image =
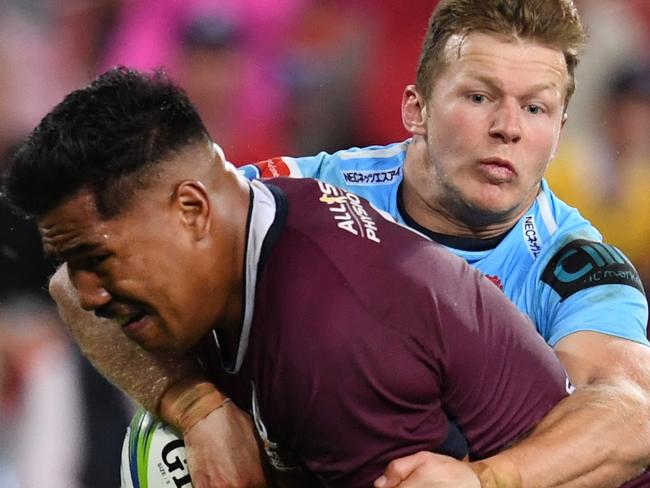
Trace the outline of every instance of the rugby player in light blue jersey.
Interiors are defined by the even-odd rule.
[[[413,139],[401,143],[344,150],[332,154],[322,153],[312,157],[281,157],[240,167],[240,171],[249,179],[282,176],[315,178],[348,190],[369,200],[375,207],[388,213],[397,221],[415,229],[442,244],[480,270],[490,279],[523,311],[533,320],[539,332],[552,347],[563,338],[578,331],[594,331],[648,345],[646,326],[648,316],[647,305],[640,280],[632,264],[614,247],[603,243],[600,233],[574,209],[555,197],[544,180],[539,182],[532,203],[507,221],[506,232],[495,232],[487,237],[474,237],[482,232],[484,226],[475,224],[463,226],[472,233],[465,234],[459,229],[458,234],[440,233],[437,226],[426,227],[418,222],[417,211],[408,212],[409,192],[417,192],[416,188],[428,184],[425,179],[403,184],[407,167],[430,166],[429,162],[418,158]],[[451,208],[433,205],[429,213],[440,211],[442,219],[463,221]],[[515,162],[505,163],[517,171],[522,172]]]
[[[394,461],[374,484],[378,487],[406,486],[519,488],[524,487],[618,486],[640,474],[650,463],[650,351],[644,334],[648,307],[634,268],[616,249],[601,242],[600,234],[574,211],[553,196],[542,177],[557,150],[569,100],[574,89],[574,72],[584,33],[572,0],[442,0],[432,15],[414,85],[406,87],[402,102],[402,121],[411,138],[405,143],[300,159],[279,158],[242,170],[250,176],[315,176],[357,192],[404,223],[422,231],[468,261],[492,279],[532,320],[562,361],[576,387],[575,393],[558,404],[525,439],[483,461],[485,469],[480,479],[465,463],[431,453],[421,453]],[[245,442],[251,432],[234,408],[220,409],[204,379],[190,374],[192,368],[141,355],[130,345],[121,344],[92,318],[79,312],[70,285],[60,272],[50,286],[66,321],[100,369],[144,405],[176,424],[186,437],[191,473],[200,487],[224,485],[213,480],[229,480],[229,486],[254,486],[250,473],[259,472],[256,455]],[[116,360],[116,350],[129,350],[129,362]],[[647,477],[625,486],[650,486]]]

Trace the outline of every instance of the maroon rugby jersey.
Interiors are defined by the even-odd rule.
[[[646,471],[640,476],[624,484],[619,488],[646,488],[650,487],[650,469],[646,469]]]
[[[238,351],[218,351],[218,330],[206,342],[210,357],[202,357],[221,387],[242,407],[251,410],[273,464],[282,470],[296,464],[307,468],[323,486],[369,487],[391,460],[423,450],[481,459],[498,451],[534,426],[567,392],[567,379],[562,366],[529,321],[511,304],[498,288],[462,260],[424,237],[385,219],[363,199],[321,182],[284,178],[252,183],[246,263],[245,311]]]

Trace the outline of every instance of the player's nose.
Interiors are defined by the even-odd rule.
[[[495,111],[494,116],[490,130],[490,135],[499,139],[506,143],[518,142],[521,137],[521,108],[515,100],[503,100]]]
[[[110,302],[112,298],[110,293],[105,288],[100,277],[95,273],[87,271],[77,271],[71,274],[71,280],[78,292],[81,307],[85,310],[89,311],[93,311],[102,306]]]

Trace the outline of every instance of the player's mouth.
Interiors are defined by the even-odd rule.
[[[138,312],[130,315],[126,315],[115,317],[115,321],[122,329],[141,320],[147,313],[142,312]]]
[[[484,177],[490,182],[496,184],[509,182],[518,175],[512,162],[499,158],[486,158],[479,160],[479,170]]]
[[[117,317],[114,319],[121,328],[125,335],[136,342],[142,343],[145,339],[146,331],[153,318],[151,314],[142,311],[133,314]]]

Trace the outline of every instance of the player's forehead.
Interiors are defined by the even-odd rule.
[[[58,206],[37,220],[44,250],[47,254],[58,259],[77,252],[86,252],[91,248],[103,244],[107,236],[107,228],[111,223],[101,218],[97,208],[94,194],[86,190],[82,190]]]
[[[559,49],[529,40],[523,40],[515,37],[479,32],[473,32],[463,35],[458,34],[451,36],[446,45],[444,55],[445,67],[442,73],[457,79],[466,78],[501,84],[525,84],[534,85],[538,88],[564,89],[567,84],[568,72],[563,52]]]

